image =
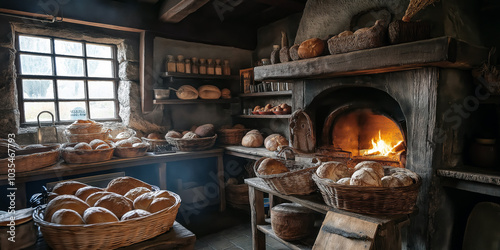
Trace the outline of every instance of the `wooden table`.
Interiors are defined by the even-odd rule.
[[[197,237],[190,231],[177,222],[174,222],[173,227],[167,232],[151,239],[128,246],[120,248],[118,249],[127,250],[166,249],[176,249],[189,250],[194,249],[195,242]],[[32,246],[27,248],[27,250],[34,249],[40,250],[45,249],[51,249],[46,243],[42,236],[40,236],[36,244]]]
[[[265,249],[265,234],[287,245],[290,249],[311,249],[312,245],[303,244],[302,242],[287,242],[277,237],[274,233],[270,225],[265,221],[264,206],[264,192],[292,202],[298,203],[310,209],[320,213],[325,214],[329,211],[353,217],[375,223],[380,225],[376,239],[375,237],[374,249],[401,249],[401,241],[400,228],[409,223],[409,215],[381,216],[371,216],[353,213],[333,208],[326,205],[319,193],[314,193],[310,195],[284,195],[277,192],[272,189],[260,178],[245,179],[245,183],[249,185],[249,195],[251,211],[252,240],[253,250]]]
[[[218,148],[204,151],[186,152],[178,152],[167,154],[155,155],[149,152],[145,156],[133,158],[117,158],[115,157],[108,161],[83,164],[69,164],[62,161],[51,166],[32,171],[16,173],[15,179],[16,195],[16,207],[26,207],[26,182],[36,181],[53,178],[61,178],[65,176],[90,173],[118,168],[124,168],[154,164],[158,169],[159,188],[163,190],[167,189],[167,175],[166,168],[168,162],[205,158],[217,157],[217,180],[219,188],[220,206],[220,210],[224,211],[226,206],[225,197],[224,172],[223,159],[224,149]],[[8,185],[8,178],[5,174],[0,177],[0,185]]]

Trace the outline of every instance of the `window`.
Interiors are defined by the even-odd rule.
[[[37,122],[37,115],[42,111],[49,111],[53,113],[57,123],[68,123],[77,119],[118,120],[117,111],[117,74],[116,45],[101,44],[58,38],[18,34],[17,41],[18,92],[21,115],[21,122],[25,124]],[[50,116],[41,116],[40,120],[49,120]]]

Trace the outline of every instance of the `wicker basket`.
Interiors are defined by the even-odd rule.
[[[401,187],[366,187],[337,184],[333,180],[318,177],[314,172],[313,179],[316,183],[321,193],[326,204],[332,207],[353,212],[366,214],[379,215],[406,214],[412,213],[416,208],[415,204],[417,199],[419,188],[421,184],[421,178],[415,173],[406,169],[390,167],[385,166],[384,169],[387,176],[397,171],[403,171],[409,175],[414,181],[413,185]]]
[[[249,204],[249,200],[248,185],[246,184],[229,184],[225,186],[226,194],[226,198],[227,202],[231,204],[244,205]]]
[[[149,139],[144,137],[140,138],[147,144],[148,144],[148,151],[152,152],[155,151],[156,146],[164,146],[168,145],[168,142],[166,140],[162,139]]]
[[[130,138],[136,136],[137,132],[135,130],[128,128],[120,128],[118,129],[113,129],[109,130],[109,135],[108,140],[115,142],[117,142],[121,140]],[[119,136],[121,133],[121,136],[125,136],[122,138],[117,138],[118,134]]]
[[[15,169],[16,172],[25,172],[34,170],[49,166],[54,164],[58,162],[60,158],[60,144],[53,145],[44,145],[49,147],[49,151],[42,152],[23,155],[16,155],[14,159]],[[8,160],[11,158],[4,158],[0,160],[0,174],[8,174],[8,166],[12,163]]]
[[[150,239],[166,232],[172,227],[176,217],[181,200],[179,196],[172,192],[168,192],[177,199],[175,205],[145,217],[133,219],[125,221],[113,222],[85,225],[61,225],[44,221],[43,215],[45,206],[40,206],[35,209],[33,216],[35,223],[39,226],[45,240],[50,247],[54,249],[115,249],[121,247],[130,245]]]
[[[64,133],[66,137],[68,142],[71,143],[84,142],[88,143],[95,139],[106,140],[108,139],[109,135],[109,130],[102,131],[97,133],[79,134],[73,134],[68,131],[70,130],[65,130]]]
[[[82,150],[77,150],[67,149],[67,147],[72,147],[76,145],[76,143],[71,143],[69,144],[65,144],[61,150],[62,154],[61,155],[65,162],[70,163],[87,163],[100,162],[110,160],[113,156],[113,152],[115,148],[113,145],[111,148],[107,149],[92,150],[88,151]]]
[[[67,127],[68,132],[71,134],[89,134],[98,133],[102,130],[103,126],[103,124],[99,123],[82,123],[80,124],[72,124]]]
[[[114,151],[114,155],[118,157],[124,158],[128,158],[144,156],[146,153],[149,147],[149,145],[144,145],[146,146],[138,147],[116,147]]]
[[[180,151],[197,151],[206,150],[211,148],[214,146],[217,136],[218,135],[215,135],[211,137],[197,138],[190,139],[178,138],[173,138],[167,137],[166,139],[168,143],[175,147]]]
[[[254,165],[254,171],[257,177],[261,178],[266,182],[269,187],[278,192],[285,195],[304,195],[312,193],[316,190],[316,186],[314,182],[311,177],[312,173],[315,172],[321,163],[320,162],[314,163],[302,163],[289,160],[285,160],[277,159],[275,160],[281,161],[291,171],[285,173],[270,175],[260,175],[257,170],[261,162],[268,157],[264,157],[257,161]]]
[[[217,132],[218,137],[218,141],[220,144],[231,145],[240,145],[243,137],[250,130],[248,129],[222,129]]]

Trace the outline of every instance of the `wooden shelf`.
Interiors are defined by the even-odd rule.
[[[441,169],[437,170],[437,175],[442,177],[442,184],[445,186],[466,191],[488,195],[500,197],[500,171],[492,169],[483,168],[468,166],[464,166],[464,167],[448,169]]]
[[[188,100],[174,99],[154,100],[153,102],[154,104],[173,105],[194,104],[220,104],[237,103],[239,99],[216,99],[215,100],[199,99]]]
[[[287,119],[291,117],[291,115],[237,115],[237,117],[244,118],[267,119]]]
[[[265,92],[249,93],[241,94],[238,96],[243,97],[258,97],[277,96],[291,96],[292,94],[292,90],[288,90],[284,91],[273,91]]]
[[[196,74],[190,74],[174,72],[162,72],[160,76],[163,78],[175,78],[192,79],[213,80],[239,80],[239,76],[237,75],[229,75],[231,76],[223,75],[216,75]]]
[[[331,55],[296,61],[256,67],[254,69],[254,77],[255,81],[259,81],[273,79],[297,79],[328,78],[340,76],[348,76],[389,72],[400,71],[428,66],[450,68],[469,69],[480,65],[488,55],[489,49],[475,46],[466,43],[449,37],[441,37],[426,40],[357,51],[341,54]]]
[[[314,244],[315,238],[312,237],[314,236],[309,236],[309,237],[302,240],[294,241],[290,242],[282,239],[277,236],[274,232],[271,225],[257,225],[258,230],[278,241],[285,245],[291,249],[298,250],[306,250],[311,249]]]

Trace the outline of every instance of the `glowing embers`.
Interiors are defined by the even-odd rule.
[[[378,138],[374,138],[371,140],[372,146],[372,148],[367,150],[360,150],[360,154],[364,156],[376,155],[383,156],[387,156],[396,154],[400,151],[404,150],[403,140],[401,140],[394,145],[392,140],[392,142],[387,139],[384,140],[381,135],[381,131],[379,129],[379,133]]]

